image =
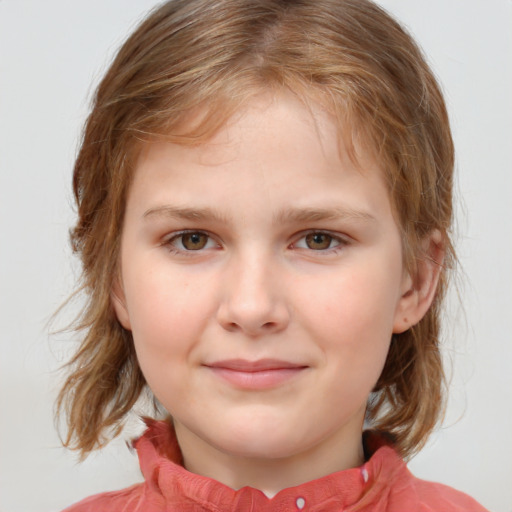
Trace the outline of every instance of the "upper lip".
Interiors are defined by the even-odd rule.
[[[226,369],[228,370],[244,372],[255,372],[268,370],[289,369],[295,369],[306,368],[308,365],[275,359],[262,359],[253,361],[242,359],[231,359],[227,360],[221,360],[205,364],[205,366],[212,368]]]

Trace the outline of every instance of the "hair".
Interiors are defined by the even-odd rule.
[[[402,238],[405,265],[412,270],[425,255],[420,242],[436,229],[442,234],[445,256],[433,305],[421,321],[403,333],[393,335],[385,367],[367,403],[367,424],[393,437],[397,450],[406,458],[421,448],[442,414],[445,382],[440,353],[440,313],[449,271],[456,258],[450,238],[454,152],[445,103],[433,73],[411,36],[384,10],[367,0],[172,0],[156,8],[124,43],[97,89],[74,168],[73,188],[79,216],[71,235],[72,248],[81,258],[83,270],[80,288],[88,300],[74,327],[83,334],[80,346],[69,364],[71,370],[57,399],[57,412],[66,415],[68,429],[64,444],[85,456],[120,432],[125,418],[147,385],[137,361],[131,334],[119,324],[111,303],[111,291],[119,269],[119,251],[126,200],[138,154],[143,144],[161,137],[180,144],[199,144],[209,138],[255,95],[267,91],[289,90],[303,101],[322,105],[337,121],[340,131],[349,127],[350,137],[373,152],[383,171]]]

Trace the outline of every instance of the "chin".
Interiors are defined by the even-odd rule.
[[[226,436],[216,440],[219,447],[223,452],[240,457],[263,459],[274,459],[290,457],[301,451],[299,447],[303,447],[305,443],[301,439],[295,438],[290,435],[290,429],[283,429],[273,428],[268,425],[256,429],[254,424],[249,429],[245,426],[231,429]]]
[[[229,443],[229,445],[223,447],[223,451],[234,456],[253,459],[277,459],[286,458],[294,455],[295,451],[292,446],[288,446],[280,441],[256,439],[249,439],[245,442]]]

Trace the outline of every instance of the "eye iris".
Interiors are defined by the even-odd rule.
[[[330,235],[322,233],[312,233],[306,236],[306,242],[307,246],[311,249],[318,250],[326,249],[330,246],[332,239]]]
[[[207,243],[208,239],[207,235],[200,233],[190,233],[182,235],[182,243],[184,247],[188,250],[199,250],[205,247],[206,243]]]

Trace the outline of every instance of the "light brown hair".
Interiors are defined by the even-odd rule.
[[[68,429],[65,445],[78,449],[84,455],[120,431],[124,418],[146,386],[134,352],[132,336],[118,323],[111,304],[111,290],[118,271],[119,250],[125,204],[137,154],[144,142],[161,137],[183,144],[197,144],[207,139],[255,94],[264,90],[285,88],[304,100],[317,102],[337,118],[340,130],[349,127],[351,136],[373,152],[384,172],[403,243],[405,262],[410,270],[422,256],[421,241],[435,229],[441,233],[446,253],[435,300],[424,318],[406,332],[393,336],[385,368],[368,402],[367,420],[370,426],[392,435],[401,454],[408,457],[423,445],[442,412],[444,376],[439,349],[439,317],[449,269],[455,258],[449,235],[452,218],[453,147],[446,109],[440,89],[420,50],[403,28],[378,6],[365,0],[171,0],[151,13],[122,46],[97,90],[74,169],[74,191],[79,217],[71,236],[73,248],[81,257],[83,272],[81,289],[87,295],[87,304],[75,327],[83,333],[82,343],[70,363],[71,371],[58,398],[58,411],[67,413]],[[191,126],[191,113],[201,111],[204,115]]]

